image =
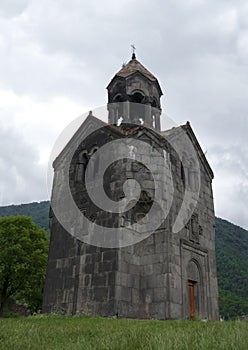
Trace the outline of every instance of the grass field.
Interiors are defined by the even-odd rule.
[[[248,350],[248,322],[243,321],[217,322],[175,321],[157,321],[153,320],[149,321],[122,319],[107,319],[90,317],[54,316],[49,316],[39,315],[25,318],[4,318],[0,319],[0,349],[8,349],[12,350],[19,349],[26,350],[30,349],[35,350],[49,349],[54,350],[89,349],[132,349],[165,349],[198,350],[202,349],[217,350],[226,350],[230,349],[241,350]]]

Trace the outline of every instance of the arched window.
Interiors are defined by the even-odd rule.
[[[182,155],[181,168],[181,179],[184,187],[188,186],[188,160],[187,155],[184,151]]]
[[[98,148],[99,147],[94,147],[89,153],[91,160],[89,164],[90,168],[89,169],[89,175],[90,179],[94,179],[97,174],[98,174],[99,168],[99,156],[94,154],[97,152]],[[93,155],[93,159],[92,157]]]
[[[76,182],[80,182],[80,183],[84,182],[85,172],[89,159],[88,154],[87,156],[87,151],[81,151],[83,152],[79,153],[78,160],[76,167]]]

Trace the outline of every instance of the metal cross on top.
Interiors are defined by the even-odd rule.
[[[132,59],[136,59],[136,54],[135,56],[136,48],[134,44],[131,45],[132,51]]]

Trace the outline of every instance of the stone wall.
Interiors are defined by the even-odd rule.
[[[164,139],[142,131],[142,126],[135,137],[150,143],[155,149],[164,150],[168,157],[173,176],[174,198],[169,214],[166,219],[154,233],[144,240],[128,247],[111,249],[92,246],[81,242],[71,236],[58,222],[55,215],[51,211],[51,240],[43,307],[43,312],[59,311],[67,313],[86,313],[110,316],[141,318],[170,319],[189,318],[189,306],[188,281],[192,279],[197,286],[196,295],[196,312],[202,317],[210,319],[218,319],[218,297],[215,258],[214,213],[211,179],[200,159],[201,177],[201,184],[198,204],[191,219],[179,233],[172,233],[172,227],[182,204],[186,183],[190,179],[182,174],[181,162],[176,152]],[[115,163],[105,181],[106,192],[114,200],[118,201],[123,195],[123,183],[126,179],[135,178],[144,188],[144,192],[136,206],[128,211],[126,215],[108,215],[90,203],[84,185],[77,180],[78,172],[85,159],[81,157],[84,151],[88,157],[95,146],[99,147],[109,140],[120,137],[106,128],[95,134],[80,146],[70,166],[70,186],[72,194],[79,208],[92,220],[101,225],[118,227],[128,222],[135,222],[137,215],[144,215],[149,211],[154,193],[153,182],[148,170],[138,164],[125,160]],[[56,172],[63,171],[63,162],[56,162],[53,193],[61,191],[61,184],[57,182]],[[138,150],[146,161],[156,162],[156,158],[151,154],[142,154],[142,149]],[[160,187],[166,186],[166,179],[161,178]],[[163,172],[163,164],[158,163],[158,171]],[[69,217],[71,213],[63,213]]]

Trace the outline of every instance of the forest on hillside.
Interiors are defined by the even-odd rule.
[[[220,218],[216,218],[216,250],[217,268],[219,292],[220,314],[226,318],[233,318],[244,314],[248,315],[248,232],[240,227]],[[50,205],[49,201],[44,201],[39,203],[35,202],[27,204],[4,206],[6,207],[0,207],[0,217],[7,216],[25,215],[31,217],[36,224],[48,231],[49,229],[49,211]]]
[[[248,232],[240,227],[220,218],[216,218],[216,248],[217,270],[219,291],[220,311],[222,315],[233,317],[237,315],[248,314]]]

